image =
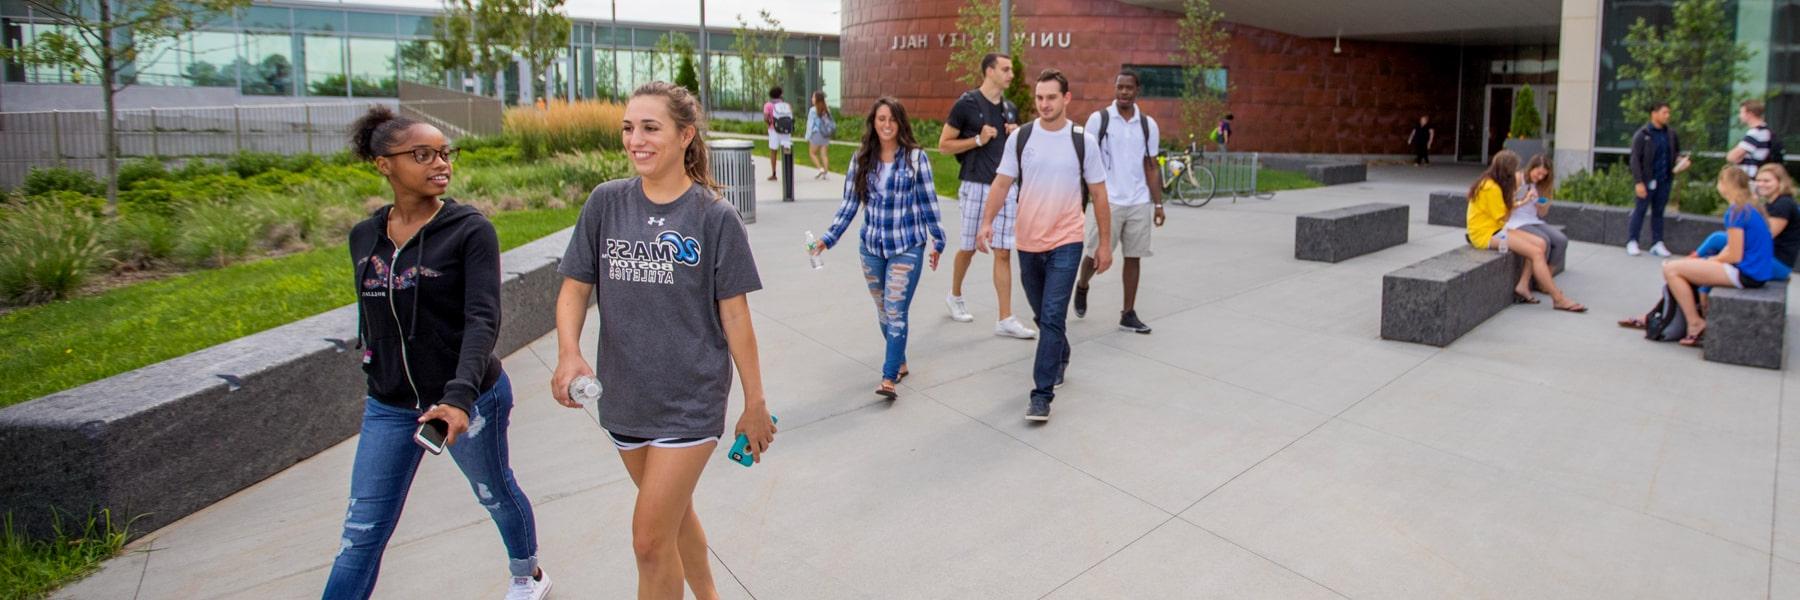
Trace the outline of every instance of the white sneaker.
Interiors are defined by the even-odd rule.
[[[539,568],[538,578],[526,577],[513,577],[505,600],[541,600],[546,597],[552,586],[552,582],[547,572]]]
[[[1642,253],[1638,244],[1636,241],[1628,241],[1625,251],[1630,256],[1637,256]]]
[[[960,297],[952,295],[947,295],[945,301],[953,321],[966,323],[974,320],[973,316],[968,312],[964,300]]]
[[[1009,337],[1021,339],[1035,339],[1038,332],[1023,325],[1015,316],[996,322],[994,331],[996,336]]]
[[[1650,250],[1650,253],[1658,257],[1668,257],[1672,254],[1662,242],[1656,242]]]

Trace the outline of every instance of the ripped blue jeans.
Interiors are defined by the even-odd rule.
[[[861,254],[864,275],[877,310],[878,322],[886,343],[886,352],[882,371],[884,380],[896,381],[900,369],[906,362],[905,354],[908,337],[908,313],[918,282],[923,256],[923,245],[918,245],[886,259],[863,250]]]
[[[421,411],[395,407],[367,398],[351,479],[349,506],[340,545],[323,596],[325,600],[366,599],[373,593],[384,549],[394,531],[424,450],[412,440]],[[535,574],[537,543],[531,502],[518,487],[509,464],[507,433],[513,400],[509,377],[503,373],[493,387],[477,398],[469,429],[450,446],[448,451],[499,528],[512,576],[529,576]]]

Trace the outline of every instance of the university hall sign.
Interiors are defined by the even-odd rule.
[[[952,48],[964,46],[968,37],[960,33],[941,33],[937,34],[892,35],[890,50],[913,50],[933,48]],[[1071,48],[1072,34],[1068,30],[1059,32],[1022,32],[1014,34],[1015,39],[1024,46],[1035,48]],[[995,34],[991,32],[986,35],[988,45],[993,45]]]

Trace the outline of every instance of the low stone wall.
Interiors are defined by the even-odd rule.
[[[1711,361],[1782,370],[1784,355],[1787,282],[1774,281],[1755,289],[1713,288],[1704,336],[1704,359]]]
[[[1622,247],[1628,242],[1631,208],[1561,201],[1554,201],[1545,221],[1551,224],[1564,226],[1564,232],[1571,240]],[[1673,213],[1665,216],[1665,245],[1675,254],[1692,253],[1711,233],[1724,230],[1721,217]],[[1467,203],[1465,193],[1442,191],[1431,193],[1428,200],[1428,223],[1434,225],[1466,227]],[[1639,239],[1648,249],[1650,224],[1645,223]]]
[[[35,537],[49,535],[52,508],[79,518],[98,508],[110,508],[116,523],[134,517],[133,532],[149,532],[203,508],[354,435],[359,428],[365,384],[356,343],[356,308],[347,306],[303,320],[89,384],[0,410],[0,505],[0,512],[8,512]],[[563,277],[555,271],[572,233],[565,230],[503,254],[502,325],[495,352],[505,356],[554,329],[554,302]]]
[[[1402,204],[1371,203],[1300,215],[1296,218],[1295,259],[1334,263],[1406,243],[1409,231],[1409,207]]]
[[[1335,185],[1367,181],[1366,163],[1360,161],[1321,156],[1287,155],[1259,155],[1260,164],[1265,168],[1303,172],[1311,179],[1325,185]]]

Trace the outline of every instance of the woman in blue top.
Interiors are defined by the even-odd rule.
[[[875,393],[891,400],[897,398],[896,385],[907,375],[905,349],[908,337],[907,317],[917,284],[927,236],[933,239],[929,266],[935,271],[946,240],[942,230],[930,162],[917,143],[901,102],[891,96],[877,99],[868,117],[861,146],[846,175],[843,202],[831,226],[811,251],[816,255],[836,245],[861,207],[865,209],[861,253],[864,274],[877,309],[878,322],[887,345],[882,380]]]
[[[1669,289],[1686,317],[1688,335],[1680,343],[1687,346],[1698,346],[1706,327],[1697,306],[1695,286],[1727,286],[1739,288],[1755,288],[1780,275],[1778,269],[1784,268],[1775,259],[1772,238],[1764,209],[1749,188],[1750,177],[1738,167],[1728,165],[1721,170],[1717,186],[1720,194],[1730,202],[1725,215],[1727,243],[1720,253],[1710,258],[1685,258],[1664,262],[1663,271]]]

